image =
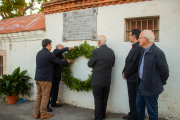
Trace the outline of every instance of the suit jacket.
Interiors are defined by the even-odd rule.
[[[91,84],[93,86],[99,86],[101,87],[110,86],[111,82],[111,77],[112,67],[114,66],[115,60],[115,56],[114,51],[110,48],[106,46],[108,45],[101,45],[101,46],[93,51],[90,59],[88,62],[88,65],[89,67],[93,67],[92,79]]]
[[[55,55],[46,48],[44,48],[38,52],[36,58],[36,65],[35,80],[42,81],[52,81],[53,79],[53,63],[55,63],[59,65],[61,65],[68,64],[67,60],[63,61],[59,60],[56,56],[55,58]]]
[[[138,72],[139,58],[140,60],[141,53],[143,50],[143,49],[140,45],[139,47],[139,42],[136,42],[133,47],[130,51],[127,57],[126,56],[125,65],[123,71],[124,75],[126,78],[127,82],[135,83],[137,82]]]
[[[54,64],[54,66],[53,66],[53,71],[54,71],[53,78],[58,78],[58,79],[54,79],[54,80],[61,80],[60,78],[61,78],[61,69],[60,69],[60,66],[58,64]],[[60,60],[63,59],[63,56],[62,55],[65,51],[68,51],[68,47],[59,50],[58,49],[55,49],[53,52],[56,57],[59,58]],[[63,65],[66,65],[66,64],[63,64]],[[68,63],[67,63],[68,64]]]

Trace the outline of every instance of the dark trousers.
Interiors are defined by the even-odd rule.
[[[110,89],[110,86],[106,87],[93,86],[93,93],[95,104],[95,119],[93,120],[101,120],[106,117],[106,110],[108,98]]]
[[[143,96],[141,95],[141,91],[139,88],[137,92],[136,109],[137,107],[138,120],[145,120],[145,106],[147,107],[147,111],[149,116],[149,120],[158,120],[158,99],[159,95],[151,96]]]
[[[55,105],[58,97],[59,87],[60,78],[53,78],[51,90],[49,100],[47,108],[48,106],[49,108],[49,104],[54,105]]]
[[[128,115],[129,117],[130,115],[130,119],[133,120],[137,120],[137,115],[136,106],[136,102],[137,88],[136,89],[137,85],[136,83],[127,82],[128,93],[129,99],[129,103],[130,111]]]

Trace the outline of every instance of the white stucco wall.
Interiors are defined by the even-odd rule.
[[[126,81],[121,77],[121,73],[124,66],[125,59],[132,45],[128,42],[124,42],[125,26],[125,18],[141,17],[150,16],[160,16],[160,29],[159,34],[160,42],[154,43],[163,50],[166,55],[167,60],[169,65],[170,72],[170,76],[166,86],[164,86],[164,92],[160,95],[159,100],[159,117],[171,117],[180,119],[180,104],[179,102],[180,98],[178,92],[178,88],[180,84],[180,74],[177,74],[180,70],[179,66],[180,56],[178,53],[180,49],[179,47],[179,36],[178,32],[180,28],[179,22],[180,20],[180,0],[154,0],[152,1],[140,2],[99,7],[97,17],[97,35],[104,34],[107,38],[107,45],[113,49],[116,56],[116,60],[115,65],[113,69],[112,76],[112,81],[107,110],[112,112],[119,113],[129,113],[128,102],[128,98]],[[85,41],[74,41],[62,42],[63,26],[63,22],[62,13],[58,13],[56,14],[46,15],[46,37],[53,40],[53,47],[54,49],[56,44],[61,43],[65,46],[70,46],[79,45]],[[94,100],[92,92],[84,92],[70,91],[65,84],[61,83],[59,97],[63,102],[87,108],[94,109]],[[88,69],[86,64],[82,65],[80,61],[78,64],[85,69]],[[96,45],[96,41],[86,41],[91,45]],[[79,77],[87,77],[88,72],[87,74],[80,74]],[[77,67],[75,69],[79,71],[83,71],[84,70]]]
[[[42,47],[41,43],[44,38],[45,33],[43,30],[39,30],[37,31],[24,32],[14,33],[4,34],[0,34],[0,50],[6,50],[7,60],[7,74],[12,74],[13,70],[14,70],[18,67],[20,67],[20,71],[26,70],[28,71],[27,74],[28,75],[32,78],[29,82],[34,83],[34,89],[33,87],[30,94],[32,95],[29,97],[25,96],[21,96],[21,97],[25,97],[30,100],[35,100],[36,94],[36,87],[34,79],[36,64],[36,55],[39,50],[43,48]]]

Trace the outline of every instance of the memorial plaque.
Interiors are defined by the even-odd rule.
[[[79,11],[65,12],[63,14],[63,35],[62,39],[63,41],[74,40],[96,40],[97,38],[97,8],[90,8],[92,9],[78,10]]]

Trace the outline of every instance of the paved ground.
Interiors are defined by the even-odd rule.
[[[26,101],[23,103],[11,105],[9,105],[6,103],[0,102],[0,120],[35,120],[34,117],[34,101]],[[51,118],[47,119],[48,120],[93,120],[94,116],[94,110],[82,108],[72,106],[68,105],[63,105],[62,107],[58,108],[53,108],[53,112],[51,112],[55,115]],[[109,113],[107,113],[107,118],[104,120],[123,120],[122,117],[124,115]]]
[[[34,120],[34,101],[26,101],[23,103],[11,105],[9,105],[6,103],[0,102],[0,120]],[[47,119],[48,120],[93,120],[94,116],[94,110],[81,108],[68,105],[63,105],[62,107],[58,108],[53,108],[53,112],[51,112],[55,115],[51,118]],[[122,117],[122,115],[118,114],[111,114],[109,113],[106,120],[123,120]]]

